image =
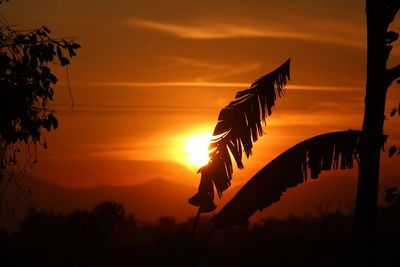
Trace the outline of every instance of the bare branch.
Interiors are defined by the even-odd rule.
[[[387,83],[389,87],[396,79],[400,78],[400,64],[392,68],[387,70]]]
[[[385,61],[387,61],[389,57],[393,47],[392,45],[386,45],[385,54]]]
[[[400,2],[396,0],[388,0],[386,4],[387,13],[387,17],[386,17],[388,25],[389,24],[393,22],[396,15],[400,8]]]

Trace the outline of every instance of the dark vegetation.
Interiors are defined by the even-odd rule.
[[[81,47],[71,38],[56,39],[52,37],[51,30],[45,26],[30,30],[21,30],[14,25],[9,25],[5,18],[0,16],[0,128],[0,181],[6,178],[7,182],[0,189],[0,206],[8,185],[12,182],[16,183],[16,178],[37,162],[37,147],[47,148],[47,142],[43,131],[56,130],[59,124],[53,109],[49,106],[53,100],[54,92],[54,87],[58,80],[54,73],[55,65],[65,67],[68,78],[68,66],[72,57],[76,56],[76,50]]]
[[[377,203],[381,148],[385,139],[383,128],[386,94],[390,85],[400,77],[400,65],[387,69],[387,64],[394,42],[399,38],[399,34],[388,29],[400,9],[399,0],[386,0],[380,1],[366,0],[367,26],[367,78],[364,121],[357,147],[359,158],[359,179],[355,217],[338,212],[322,212],[319,217],[289,217],[283,220],[269,219],[254,225],[243,225],[216,231],[207,244],[191,237],[194,219],[178,224],[173,218],[163,217],[156,223],[139,223],[133,215],[127,215],[122,205],[111,202],[104,202],[94,207],[91,211],[77,210],[69,214],[59,214],[53,211],[33,211],[20,226],[20,231],[14,233],[0,232],[1,264],[5,266],[116,266],[124,265],[159,266],[333,266],[378,264],[382,266],[398,265],[397,253],[400,234],[400,198],[396,188],[387,189],[388,206],[377,209]],[[0,189],[0,203],[8,184],[25,168],[18,165],[20,153],[27,150],[26,165],[36,163],[36,146],[48,147],[42,131],[58,128],[58,121],[48,103],[53,100],[53,86],[58,82],[49,66],[54,63],[66,66],[80,46],[72,40],[61,39],[57,40],[50,37],[50,30],[45,26],[31,31],[18,31],[4,21],[0,21],[0,139],[0,180],[6,178],[6,186]],[[242,155],[250,156],[253,144],[262,134],[262,123],[270,115],[276,99],[283,95],[283,87],[290,77],[289,60],[280,67],[252,84],[250,88],[237,94],[234,101],[221,111],[214,135],[218,137],[213,144],[209,164],[201,169],[201,180],[198,193],[190,199],[190,203],[199,207],[198,213],[214,211],[214,187],[219,196],[229,187],[233,171],[231,153],[238,168],[243,168]],[[249,190],[242,191],[239,203],[225,217],[222,227],[234,225],[251,215],[253,211],[277,201],[286,188],[293,185],[279,178],[274,185],[267,180],[258,179]],[[311,169],[311,178],[317,178],[312,166],[319,166],[326,170],[331,169],[332,153],[318,153],[330,161],[316,156],[318,164],[313,164],[313,157],[305,158],[305,151],[302,146],[302,151],[293,156],[285,156],[285,166],[301,166],[297,170]],[[203,218],[198,223],[197,237],[205,238],[213,225],[209,218]],[[267,188],[276,189],[270,198],[259,187],[260,182],[268,184]],[[354,146],[345,146],[351,150],[346,162],[352,162]],[[389,157],[399,153],[395,145],[389,149]],[[299,158],[303,164],[286,164]],[[244,207],[248,207],[243,216],[238,212]],[[281,165],[278,160],[268,167]],[[397,111],[396,107],[389,115],[394,116]],[[253,202],[255,194],[260,201]],[[291,179],[296,176],[284,175]]]
[[[288,188],[303,182],[303,177],[307,179],[307,168],[310,168],[312,178],[316,178],[321,170],[329,170],[338,166],[338,158],[335,154],[342,154],[340,168],[345,169],[353,167],[353,159],[357,160],[359,173],[356,199],[353,234],[355,244],[354,248],[359,249],[357,265],[377,264],[375,254],[378,212],[378,197],[380,166],[380,155],[387,137],[384,133],[385,109],[388,89],[394,81],[400,82],[400,65],[389,68],[388,61],[396,42],[399,38],[399,33],[392,31],[390,27],[400,9],[400,0],[384,0],[380,1],[366,0],[367,42],[366,90],[364,116],[362,131],[358,131],[356,138],[351,138],[353,142],[345,142],[343,133],[322,142],[312,138],[308,149],[298,144],[300,148],[286,151],[258,172],[214,218],[215,228],[221,228],[234,225],[245,220],[257,210],[267,207],[272,203],[279,201],[281,195]],[[214,138],[209,147],[211,151],[208,164],[200,169],[201,178],[197,193],[188,202],[198,208],[196,222],[201,213],[214,211],[214,190],[221,197],[223,191],[230,186],[232,175],[232,159],[229,150],[238,168],[244,168],[241,160],[243,151],[249,158],[253,144],[262,134],[262,122],[266,123],[266,110],[271,116],[271,108],[275,106],[275,101],[284,94],[283,88],[290,78],[290,59],[273,71],[252,84],[249,89],[237,93],[234,100],[221,110],[214,132]],[[393,145],[389,150],[389,157],[393,156],[398,148]],[[398,111],[395,107],[390,114],[392,118]],[[311,157],[309,151],[317,151],[316,156]],[[192,229],[195,233],[196,223]],[[295,169],[288,172],[288,168]]]
[[[139,222],[134,215],[126,214],[122,205],[114,202],[104,202],[97,205],[91,210],[79,210],[63,215],[53,211],[34,211],[20,224],[20,231],[12,233],[0,232],[2,259],[2,266],[180,266],[341,266],[352,261],[352,228],[353,216],[344,214],[339,211],[327,212],[322,209],[319,217],[300,217],[290,216],[285,219],[270,218],[256,224],[249,224],[214,232],[207,245],[197,239],[205,237],[212,224],[207,216],[199,221],[198,233],[194,241],[190,242],[191,229],[194,219],[190,218],[185,222],[177,223],[175,219],[168,217],[160,217],[157,223]],[[379,208],[378,247],[377,253],[381,267],[398,262],[398,243],[400,236],[400,202],[396,193],[388,206]]]

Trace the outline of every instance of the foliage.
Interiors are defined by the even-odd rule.
[[[122,204],[117,203],[109,201],[104,201],[104,202],[97,204],[93,209],[92,214],[95,219],[100,223],[99,227],[100,227],[103,238],[105,237],[115,223],[124,219],[125,215],[125,210]]]
[[[385,202],[386,202],[392,205],[399,205],[400,203],[400,191],[399,193],[398,188],[392,187],[394,188],[389,188],[385,190]]]
[[[63,68],[70,64],[69,59],[76,55],[76,50],[81,46],[70,39],[55,39],[50,36],[51,31],[45,26],[32,30],[17,30],[15,26],[10,26],[4,21],[0,21],[0,28],[0,180],[7,175],[14,176],[16,170],[24,169],[24,165],[18,164],[21,159],[18,153],[22,151],[27,155],[25,165],[36,163],[36,150],[38,144],[46,148],[47,144],[43,134],[43,130],[49,131],[58,127],[58,121],[53,110],[48,108],[48,104],[53,100],[54,92],[53,86],[57,83],[57,78],[52,71],[53,64],[60,64]]]
[[[147,223],[135,220],[133,215],[125,215],[119,221],[115,221],[104,234],[102,227],[104,221],[113,221],[109,218],[95,216],[95,208],[88,210],[77,210],[64,214],[48,211],[32,212],[21,225],[19,232],[9,233],[0,230],[0,249],[2,253],[2,266],[134,266],[190,266],[201,247],[203,252],[199,257],[198,266],[343,266],[351,260],[351,238],[353,215],[334,210],[315,216],[290,216],[286,218],[268,218],[253,224],[221,230],[215,233],[209,241],[207,249],[197,242],[189,244],[189,229],[193,222],[192,218],[182,222],[176,222],[172,217],[163,217],[157,222]],[[381,266],[398,266],[398,241],[400,237],[399,217],[399,207],[380,207],[382,222],[379,227],[379,248],[374,252],[382,259]],[[210,226],[210,218],[205,216],[199,223],[199,230],[207,231]],[[115,206],[121,205],[115,202]]]
[[[393,145],[389,148],[388,153],[389,158],[391,158],[393,155],[400,155],[400,148],[394,145]],[[389,118],[386,118],[386,115],[385,118],[386,120],[393,117],[397,114],[400,116],[400,105],[399,103],[398,107],[393,108],[389,115]],[[400,80],[396,81],[399,83],[400,83]],[[398,34],[396,33],[397,34],[396,36],[398,39]],[[397,151],[397,154],[396,153]]]
[[[332,169],[332,154],[334,150],[343,151],[342,160],[343,168],[352,168],[354,150],[357,145],[359,172],[355,219],[355,238],[359,244],[368,246],[373,243],[376,224],[376,214],[378,195],[380,152],[387,137],[383,133],[385,102],[388,87],[396,80],[400,79],[400,64],[392,68],[387,68],[387,62],[393,47],[393,42],[398,40],[400,34],[387,30],[400,8],[400,0],[386,0],[380,1],[366,0],[368,44],[367,55],[367,76],[364,118],[362,132],[354,132],[357,138],[351,138],[352,141],[345,144],[332,143],[330,139],[320,140],[310,149],[302,147],[306,143],[301,143],[278,157],[265,167],[253,178],[239,192],[214,218],[215,228],[222,228],[245,222],[258,209],[262,209],[279,200],[282,193],[289,187],[295,186],[303,181],[307,173],[307,166],[311,171],[311,177],[315,179],[323,168]],[[190,199],[190,203],[199,206],[199,213],[215,210],[215,206],[212,200],[215,186],[219,195],[230,185],[232,170],[228,149],[223,146],[226,151],[227,157],[221,157],[225,153],[213,152],[221,155],[215,159],[211,157],[209,164],[202,168],[202,177],[199,188],[199,193]],[[248,157],[252,147],[251,135],[254,142],[258,137],[257,133],[261,128],[257,123],[260,117],[259,113],[240,110],[235,113],[229,114],[232,125],[215,131],[213,135],[229,133],[236,127],[241,129],[237,142],[230,142],[229,150],[234,156],[239,168],[243,167],[241,163],[242,144]],[[275,91],[266,90],[267,98],[275,100]],[[389,158],[399,150],[395,145],[389,148]],[[390,112],[390,117],[395,116],[400,110],[400,106]],[[322,152],[316,157],[312,157],[312,150]],[[397,196],[393,192],[389,192],[386,197],[393,198]],[[207,168],[211,169],[211,175],[207,175]],[[210,144],[210,148],[221,149]],[[329,167],[324,166],[327,162]],[[329,133],[333,135],[338,133]]]
[[[221,110],[218,118],[218,122],[214,129],[213,138],[209,147],[209,163],[200,169],[201,177],[198,193],[189,199],[189,203],[199,207],[201,212],[209,212],[215,209],[214,198],[214,186],[220,198],[222,196],[222,192],[230,186],[233,170],[231,157],[231,153],[238,167],[243,169],[242,156],[242,149],[248,158],[251,155],[253,143],[257,141],[259,136],[263,136],[262,122],[266,125],[266,117],[270,115],[275,105],[276,100],[284,95],[283,88],[290,77],[290,58],[288,60],[272,72],[262,77],[253,83],[249,89],[237,92],[234,100]]]
[[[262,169],[244,185],[241,189],[212,219],[216,228],[223,228],[240,224],[246,223],[249,217],[258,210],[261,210],[280,200],[282,194],[289,188],[294,187],[306,181],[309,173],[312,179],[316,179],[322,170],[341,169],[349,169],[353,167],[353,160],[357,154],[356,148],[362,131],[348,131],[336,132],[320,135],[306,140],[292,147],[274,159]]]

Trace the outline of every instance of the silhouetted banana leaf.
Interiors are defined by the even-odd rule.
[[[223,228],[246,223],[249,217],[258,210],[261,210],[280,200],[282,194],[287,189],[295,186],[307,180],[308,169],[312,179],[316,179],[322,170],[341,169],[348,169],[353,167],[353,160],[356,155],[356,148],[361,131],[348,130],[348,131],[334,132],[313,137],[302,142],[294,146],[283,153],[269,163],[244,185],[241,189],[213,218],[215,228]]]
[[[283,88],[290,77],[290,58],[285,63],[272,72],[264,76],[253,83],[250,88],[237,93],[235,99],[220,111],[218,121],[213,134],[214,138],[209,145],[210,157],[208,164],[200,169],[201,175],[201,179],[198,191],[193,197],[188,200],[190,204],[200,207],[200,212],[208,212],[214,210],[216,206],[213,201],[214,197],[214,186],[220,198],[222,196],[222,192],[230,186],[233,170],[230,152],[233,156],[238,168],[243,168],[242,157],[243,150],[248,158],[251,155],[253,144],[263,133],[261,123],[263,122],[266,126],[266,117],[270,115],[275,104],[276,99],[284,94]]]

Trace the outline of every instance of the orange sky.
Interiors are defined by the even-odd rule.
[[[293,57],[290,83],[285,98],[280,100],[265,130],[268,134],[255,144],[253,157],[245,162],[245,171],[234,172],[234,183],[242,183],[274,157],[299,141],[321,133],[337,130],[359,129],[362,123],[365,71],[365,23],[363,1],[333,0],[295,0],[273,1],[248,0],[194,1],[130,0],[99,1],[23,0],[1,5],[0,11],[11,24],[16,24],[25,29],[46,25],[59,37],[75,37],[82,46],[69,69],[73,94],[76,106],[71,109],[64,71],[57,71],[60,82],[57,86],[55,101],[61,128],[47,135],[49,149],[40,152],[39,163],[33,172],[38,176],[57,184],[73,187],[85,187],[100,184],[126,185],[140,183],[157,177],[161,177],[196,186],[199,178],[195,168],[183,163],[182,153],[185,139],[192,135],[212,132],[220,109],[232,99],[236,91],[243,89],[256,79],[274,69],[289,57]],[[400,144],[399,118],[388,121],[387,132],[390,136],[389,142]],[[395,168],[400,162],[400,157],[388,161],[385,153],[383,163],[383,177],[397,175]],[[391,87],[388,111],[398,103],[400,94],[399,85]],[[396,46],[392,62],[400,62],[399,50]]]

